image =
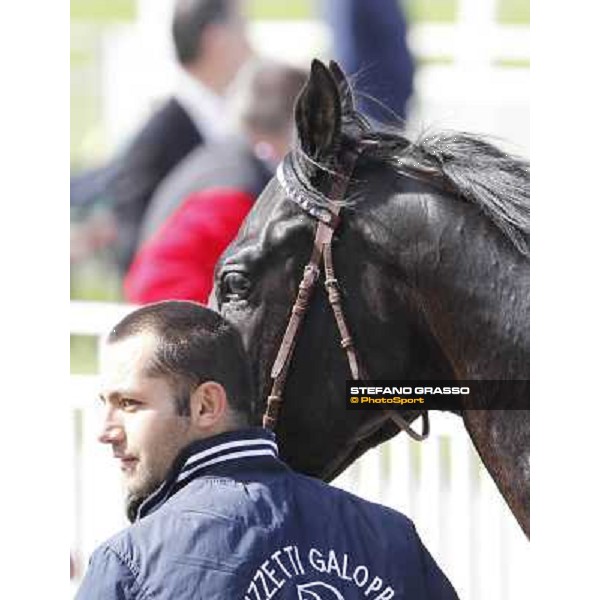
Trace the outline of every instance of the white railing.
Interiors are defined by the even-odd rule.
[[[435,413],[431,416],[432,437],[421,444],[401,435],[365,455],[333,483],[369,500],[381,503],[401,511],[413,520],[426,546],[452,582],[462,600],[519,600],[528,598],[528,544],[475,452],[460,420],[450,415]],[[70,389],[73,432],[73,549],[81,565],[85,565],[92,550],[101,542],[127,524],[123,514],[118,471],[110,458],[110,451],[95,440],[99,424],[94,411],[97,381],[96,375],[72,375]],[[132,307],[121,305],[72,302],[70,312],[71,334],[102,336]]]

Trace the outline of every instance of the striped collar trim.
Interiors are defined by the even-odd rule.
[[[176,460],[167,478],[160,487],[143,502],[139,507],[136,520],[141,518],[154,511],[176,492],[197,477],[210,471],[211,467],[229,462],[237,462],[262,457],[278,458],[278,449],[274,434],[270,431],[260,428],[253,428],[232,432],[228,432],[208,439],[195,442],[182,451]]]
[[[190,478],[196,473],[212,465],[229,461],[258,456],[271,456],[276,458],[278,455],[278,450],[276,442],[270,439],[249,439],[247,440],[237,440],[219,444],[207,450],[195,453],[187,459],[181,469],[176,481],[179,482],[184,481]]]

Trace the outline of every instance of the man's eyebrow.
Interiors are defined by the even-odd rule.
[[[107,396],[103,393],[99,393],[97,394],[97,398],[100,402],[104,404],[108,401],[109,402],[118,398],[122,395],[121,394],[117,392],[110,392],[112,393],[108,394],[108,399]]]

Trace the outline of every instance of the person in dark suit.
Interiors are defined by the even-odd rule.
[[[178,61],[181,67],[180,81],[174,95],[155,112],[134,137],[123,154],[119,156],[113,177],[108,185],[117,229],[117,260],[122,273],[127,270],[138,242],[140,225],[152,194],[163,179],[191,150],[206,142],[219,139],[225,135],[223,98],[226,90],[250,54],[239,0],[176,0],[172,25],[172,34]]]
[[[401,125],[406,120],[408,103],[413,91],[415,64],[407,43],[407,23],[403,11],[403,4],[396,0],[325,0],[322,4],[324,15],[331,28],[333,36],[333,55],[347,73],[354,77],[354,84],[360,110],[376,121],[384,124]]]

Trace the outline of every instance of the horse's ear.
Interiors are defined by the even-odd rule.
[[[354,112],[355,108],[353,95],[351,86],[345,74],[339,64],[334,60],[330,60],[329,65],[329,69],[339,89],[342,108],[342,113],[347,113]]]
[[[296,102],[295,113],[295,119],[298,136],[302,149],[311,157],[318,160],[327,154],[340,134],[341,124],[341,106],[339,90],[333,77],[324,64],[315,59],[312,63],[310,75]]]

